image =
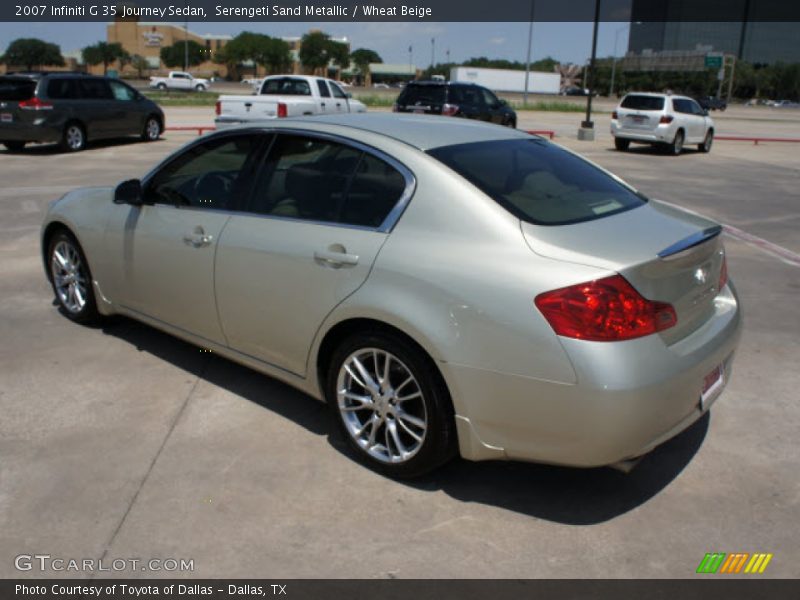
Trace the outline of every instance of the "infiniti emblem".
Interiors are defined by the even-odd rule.
[[[707,281],[707,277],[708,273],[706,269],[702,268],[698,268],[694,274],[694,278],[697,284],[699,285],[703,284]]]

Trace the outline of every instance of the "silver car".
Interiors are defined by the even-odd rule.
[[[668,94],[642,93],[637,92],[626,95],[612,114],[611,132],[614,137],[616,150],[626,151],[631,143],[645,143],[660,147],[674,155],[679,155],[687,144],[696,144],[699,151],[705,153],[711,150],[715,127],[713,121],[706,111],[693,98]]]
[[[613,175],[556,144],[518,131],[477,122],[416,115],[369,114],[332,116],[217,132],[187,145],[139,180],[71,192],[52,205],[41,228],[44,265],[64,315],[81,323],[112,314],[125,314],[293,385],[330,406],[346,438],[365,462],[394,477],[422,474],[458,454],[469,460],[510,459],[589,467],[634,459],[682,431],[705,413],[727,383],[740,330],[739,302],[727,274],[720,225],[649,199]]]

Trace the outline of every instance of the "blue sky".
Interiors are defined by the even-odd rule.
[[[409,60],[408,47],[413,46],[413,62],[419,67],[427,67],[431,61],[431,38],[435,38],[435,58],[437,62],[445,62],[448,48],[451,62],[459,62],[475,56],[525,61],[529,23],[418,23],[414,22],[392,23],[271,23],[263,22],[235,23],[211,22],[189,23],[190,30],[198,33],[235,34],[245,29],[275,36],[298,36],[315,27],[337,37],[347,36],[354,48],[364,47],[376,50],[386,62],[407,64]],[[590,56],[592,24],[580,22],[559,23],[544,22],[533,24],[532,60],[551,56],[562,62],[582,63]],[[1,22],[0,27],[0,51],[4,51],[8,43],[18,37],[37,37],[60,45],[63,52],[75,50],[105,38],[105,23],[24,23],[24,33],[18,23]],[[613,54],[616,36],[618,54],[623,54],[627,47],[628,29],[624,22],[599,23],[598,56],[609,56]]]

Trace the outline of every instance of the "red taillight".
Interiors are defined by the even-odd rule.
[[[454,104],[446,103],[442,105],[442,115],[447,116],[452,116],[456,115],[459,110],[459,106]]]
[[[660,118],[659,123],[662,124],[668,124],[672,122],[673,120],[673,116],[669,115],[662,115]]]
[[[50,103],[44,102],[37,97],[33,97],[28,100],[20,102],[18,106],[20,109],[31,110],[49,110],[53,108],[53,105]]]
[[[218,100],[215,104],[215,113],[217,116],[221,115],[221,102],[219,101]]]
[[[277,112],[277,117],[280,118],[285,118],[288,116],[287,109],[287,105],[284,103],[278,103]]]
[[[609,277],[543,293],[536,297],[535,303],[557,335],[589,341],[620,341],[646,336],[670,328],[678,322],[674,308],[669,304],[649,300],[643,297],[619,274]]]
[[[725,255],[723,255],[723,259],[720,274],[718,286],[718,292],[721,292],[723,288],[724,288],[728,281],[727,261]]]
[[[617,120],[618,118],[618,114],[616,110],[612,112],[612,117],[611,115],[612,120]]]

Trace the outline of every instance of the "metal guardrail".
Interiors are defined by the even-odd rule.
[[[762,137],[734,136],[724,136],[714,135],[714,141],[744,141],[753,142],[754,145],[758,145],[760,141],[766,143],[772,142],[800,143],[800,138],[784,138]]]
[[[212,131],[216,130],[216,126],[176,126],[172,127],[166,127],[164,131],[197,131],[197,136],[202,135],[206,131]]]

